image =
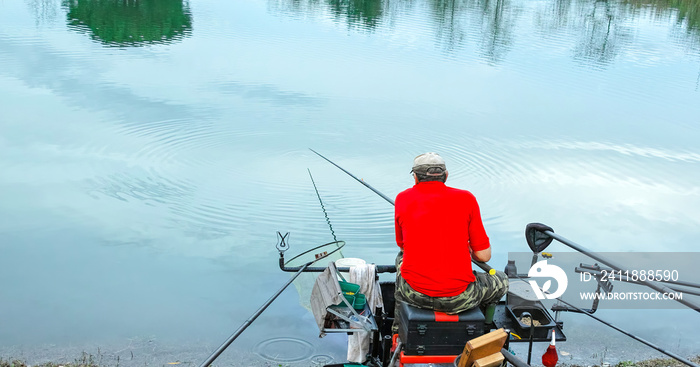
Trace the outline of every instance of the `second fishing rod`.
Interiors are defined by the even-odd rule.
[[[373,187],[364,181],[365,180],[360,179],[351,173],[329,159],[314,150],[309,148],[312,152],[332,164],[363,185],[387,201],[391,204],[395,206],[395,202],[390,198]],[[494,275],[495,273],[495,269],[491,268],[488,264],[472,259],[472,263],[479,267],[485,272],[489,274]]]

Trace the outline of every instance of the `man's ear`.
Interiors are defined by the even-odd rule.
[[[418,179],[416,173],[411,174],[413,175],[414,181],[416,185],[418,183]]]

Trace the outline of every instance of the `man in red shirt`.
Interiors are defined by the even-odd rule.
[[[504,296],[508,289],[508,277],[500,271],[493,275],[472,272],[471,258],[484,262],[490,260],[491,254],[489,239],[485,232],[476,198],[468,191],[445,186],[448,174],[444,161],[437,153],[426,153],[415,157],[412,172],[415,182],[414,186],[398,194],[395,201],[395,221],[396,241],[401,250],[397,258],[397,276],[395,297],[397,301],[406,302],[417,307],[450,313],[457,313],[480,306],[495,304]],[[394,332],[398,332],[398,306],[395,310]]]

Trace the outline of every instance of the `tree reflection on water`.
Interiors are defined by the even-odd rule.
[[[696,0],[625,0],[624,3],[631,5],[638,9],[647,8],[651,9],[657,17],[664,18],[670,18],[669,10],[677,14],[676,21],[689,31],[700,31],[700,3]]]
[[[329,13],[335,22],[347,24],[349,28],[361,29],[370,31],[377,27],[380,23],[391,10],[390,3],[393,1],[385,0],[268,0],[268,7],[276,12],[298,15],[310,15],[312,16],[321,14],[325,11]],[[403,2],[412,2],[410,0]],[[400,1],[394,0],[395,3]]]
[[[606,1],[596,1],[587,3],[583,2],[579,3],[577,14],[581,23],[578,27],[580,31],[580,39],[575,51],[575,57],[584,59],[589,62],[602,65],[613,61],[618,52],[627,44],[633,42],[633,29],[625,23],[627,12],[623,6]]]
[[[625,0],[624,3],[630,5],[635,12],[646,10],[652,12],[655,18],[669,20],[675,20],[678,26],[675,30],[679,31],[676,36],[681,40],[689,39],[691,44],[696,48],[700,48],[700,1],[694,0]]]
[[[58,8],[57,4],[53,1],[49,0],[27,0],[26,3],[28,7],[34,16],[36,25],[48,24],[54,22],[57,16],[58,12]]]
[[[389,26],[407,10],[419,7],[428,7],[437,44],[448,53],[452,53],[469,43],[478,44],[479,57],[493,64],[502,61],[517,36],[514,30],[525,2],[512,0],[268,0],[270,11],[300,16],[317,16],[330,13],[334,21],[355,29],[372,30],[380,26]],[[666,21],[673,26],[677,42],[700,50],[700,1],[694,0],[550,0],[536,6],[534,20],[543,37],[549,37],[561,31],[577,35],[572,56],[589,64],[603,66],[613,61],[618,53],[634,40],[633,24],[636,18],[651,16],[657,20]]]
[[[513,31],[515,23],[520,12],[520,8],[513,5],[511,0],[477,0],[473,1],[455,0],[434,0],[430,2],[436,30],[437,42],[443,46],[445,50],[451,51],[457,49],[465,42],[469,41],[478,43],[481,57],[493,64],[497,63],[503,59],[513,41]]]
[[[383,1],[371,0],[328,0],[326,3],[337,21],[346,20],[349,25],[361,25],[368,29],[372,29],[376,27],[384,12]]]
[[[68,10],[67,16],[69,28],[90,34],[92,38],[101,42],[108,46],[138,46],[157,43],[169,43],[180,39],[190,34],[192,29],[192,21],[189,7],[181,0],[64,0],[62,6]]]

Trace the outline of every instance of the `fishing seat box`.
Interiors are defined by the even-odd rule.
[[[468,341],[484,334],[485,326],[485,318],[479,307],[453,315],[415,307],[400,301],[400,314],[399,336],[404,345],[404,355],[457,355],[462,353]]]

